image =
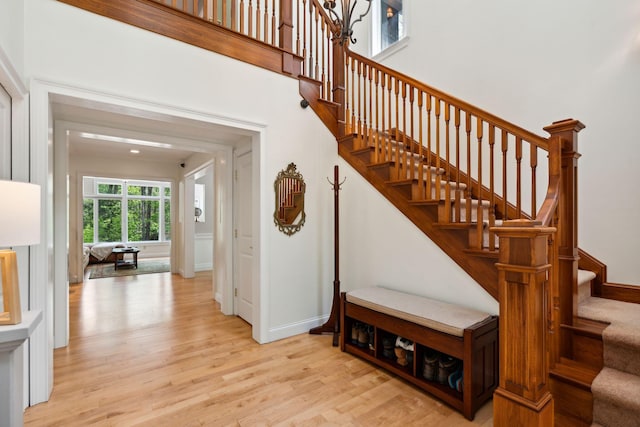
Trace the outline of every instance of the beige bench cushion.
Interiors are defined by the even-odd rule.
[[[490,317],[492,315],[477,310],[414,295],[379,287],[370,287],[350,291],[345,295],[348,302],[415,323],[451,335],[462,337],[465,329]]]

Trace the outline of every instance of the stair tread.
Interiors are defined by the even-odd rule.
[[[592,386],[592,390],[594,398],[601,399],[606,402],[611,402],[620,407],[629,408],[640,411],[640,377],[636,375],[631,374],[614,369],[605,367],[594,380]]]
[[[562,328],[574,331],[584,335],[599,339],[602,339],[602,333],[605,328],[610,324],[587,318],[575,317],[573,325],[561,325]]]
[[[596,273],[586,270],[578,270],[578,287],[582,284],[590,283],[596,277]]]

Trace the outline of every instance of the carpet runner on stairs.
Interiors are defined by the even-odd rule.
[[[593,381],[592,390],[594,400],[593,417],[594,425],[600,425],[604,427],[635,427],[640,426],[640,305],[588,296],[582,298],[579,307],[578,313],[580,317],[611,323],[603,332],[604,368]]]

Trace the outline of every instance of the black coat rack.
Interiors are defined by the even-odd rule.
[[[331,312],[329,318],[324,325],[313,328],[308,332],[312,334],[333,333],[333,346],[338,346],[338,342],[340,331],[340,321],[339,317],[340,309],[340,291],[339,268],[339,191],[346,178],[341,182],[338,181],[338,165],[334,165],[334,178],[333,182],[329,181],[334,191],[334,271],[333,294],[333,300]]]

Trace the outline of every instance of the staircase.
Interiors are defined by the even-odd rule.
[[[593,424],[604,426],[628,427],[640,425],[640,311],[637,304],[590,296],[590,293],[584,292],[578,311],[579,317],[609,324],[602,333],[604,367],[595,377],[592,384],[593,402]]]
[[[577,247],[577,134],[584,126],[575,120],[565,120],[546,127],[549,137],[542,137],[456,98],[349,51],[348,45],[333,37],[338,29],[317,0],[277,0],[267,3],[212,0],[211,6],[176,9],[175,0],[60,0],[69,4],[299,79],[300,94],[337,139],[339,154],[500,303],[501,355],[500,387],[494,396],[494,424],[513,425],[522,417],[522,425],[588,426],[593,422],[605,426],[639,425],[640,404],[632,398],[640,395],[640,350],[638,308],[640,288],[606,284],[606,268]],[[294,194],[281,213],[286,219],[297,216]]]

